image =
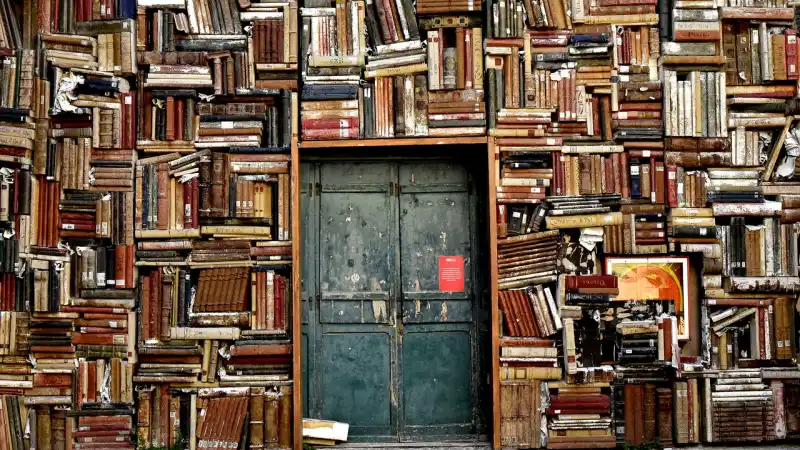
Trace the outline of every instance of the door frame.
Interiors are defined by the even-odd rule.
[[[393,164],[392,170],[395,193],[392,230],[396,235],[394,240],[394,268],[397,272],[396,289],[400,288],[403,273],[400,269],[400,191],[395,181],[399,175],[397,169],[401,163],[447,162],[463,165],[468,177],[469,222],[472,286],[472,322],[470,326],[471,355],[472,361],[470,379],[474,432],[466,435],[417,435],[410,433],[403,422],[403,402],[398,399],[392,403],[392,430],[397,440],[382,442],[419,442],[441,440],[486,441],[491,422],[491,388],[490,307],[488,283],[488,233],[486,203],[488,185],[485,153],[488,149],[485,145],[474,146],[413,148],[403,152],[381,149],[383,154],[366,157],[353,151],[347,151],[332,155],[325,153],[305,151],[301,158],[300,192],[302,201],[312,201],[311,208],[300,207],[301,226],[308,227],[302,235],[301,255],[313,248],[313,255],[319,248],[318,235],[320,224],[320,165],[327,163],[382,163]],[[320,323],[314,324],[319,318],[319,258],[311,257],[304,260],[314,268],[303,272],[301,312],[303,354],[301,355],[303,376],[302,401],[305,417],[316,417],[322,411],[322,397],[319,384],[314,382],[315,377],[324,376],[316,371],[317,358],[308,352],[305,347],[318,351]],[[392,365],[392,387],[394,396],[401,395],[402,373],[399,367],[402,357],[394,346]],[[403,300],[402,290],[393,294],[393,321],[402,316]],[[377,441],[368,437],[364,441]]]

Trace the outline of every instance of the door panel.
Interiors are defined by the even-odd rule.
[[[320,354],[325,373],[322,379],[324,397],[321,418],[346,422],[350,424],[350,434],[356,436],[366,435],[375,436],[384,436],[394,434],[391,417],[391,369],[390,352],[386,351],[390,345],[390,333],[380,333],[351,331],[325,334]]]
[[[293,263],[301,265],[301,313],[302,328],[301,333],[302,395],[303,413],[306,418],[312,409],[311,400],[316,397],[311,392],[310,375],[317,373],[315,369],[314,346],[317,317],[314,309],[317,292],[316,274],[317,236],[318,227],[317,198],[313,196],[317,174],[316,165],[310,164],[301,164],[300,175],[300,220],[302,244],[301,249],[301,261]]]
[[[320,331],[317,343],[318,380],[320,392],[319,417],[350,423],[350,435],[356,439],[381,440],[396,438],[396,402],[391,401],[391,394],[396,388],[396,361],[394,308],[390,301],[396,281],[396,252],[392,245],[396,240],[396,200],[389,195],[390,182],[396,175],[394,167],[388,164],[325,164],[320,167],[318,280],[319,297],[317,325]]]
[[[410,325],[405,328],[403,339],[403,375],[405,430],[408,435],[421,434],[451,435],[469,433],[473,417],[472,393],[470,388],[472,370],[470,358],[471,350],[470,332],[469,327],[441,329],[440,326]]]
[[[389,300],[394,262],[391,244],[394,234],[392,224],[394,215],[388,193],[392,168],[386,164],[335,164],[323,166],[321,172],[322,192],[320,196],[320,319],[321,323],[389,323]]]
[[[472,207],[467,173],[461,165],[439,164],[401,165],[399,169],[400,195],[400,255],[402,298],[403,304],[401,338],[403,402],[401,406],[403,439],[414,440],[420,437],[466,435],[473,433],[474,396],[472,375],[475,369],[472,345],[474,308],[472,283],[471,230]],[[441,286],[440,267],[442,257],[461,258],[458,268],[464,289]]]

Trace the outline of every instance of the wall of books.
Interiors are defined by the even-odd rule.
[[[396,142],[488,142],[492,321],[493,448],[610,448],[625,444],[766,443],[800,439],[800,372],[798,365],[800,174],[800,113],[796,5],[786,0],[416,0],[263,0],[0,0],[0,449],[300,448],[299,340],[298,145],[341,147],[344,140]]]
[[[800,374],[797,363],[798,228],[794,213],[800,194],[796,176],[798,58],[795,7],[784,1],[530,0],[493,2],[485,39],[487,108],[496,246],[492,249],[497,335],[493,348],[499,386],[495,387],[495,425],[501,446],[562,449],[742,442],[767,443],[800,438]]]
[[[297,6],[295,2],[257,3],[212,0],[29,0],[0,2],[0,246],[3,254],[0,273],[0,449],[168,449],[235,448],[242,442],[251,449],[299,447],[299,395],[292,384],[297,376],[294,302],[298,268],[292,266],[297,169],[297,44]]]

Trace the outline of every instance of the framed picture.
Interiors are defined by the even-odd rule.
[[[689,276],[689,262],[688,257],[668,256],[670,257],[606,257],[605,262],[605,273],[618,276],[619,293],[614,299],[618,301],[647,301],[654,300],[669,301],[674,303],[675,314],[678,320],[678,340],[686,340],[690,339]]]

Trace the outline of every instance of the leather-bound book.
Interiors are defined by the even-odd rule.
[[[283,386],[279,387],[280,393],[279,407],[280,425],[278,440],[280,447],[285,448],[292,446],[292,432],[293,428],[292,421],[293,416],[292,411],[292,390],[291,386]]]
[[[673,442],[673,397],[671,388],[656,388],[657,398],[657,404],[658,442],[663,446],[671,446]]]

